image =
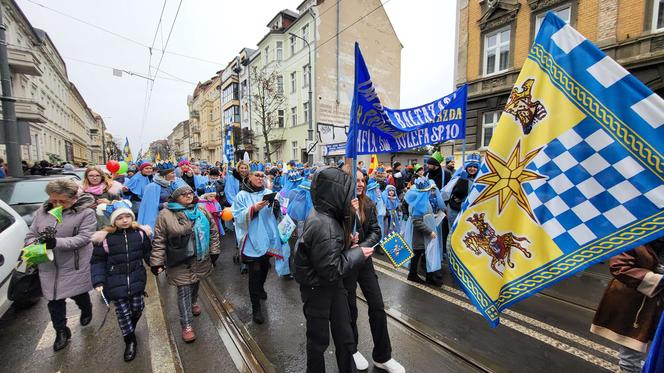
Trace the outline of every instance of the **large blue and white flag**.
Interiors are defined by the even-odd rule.
[[[549,12],[543,22],[504,109],[472,187],[453,228],[452,247],[449,254],[450,268],[482,315],[494,326],[498,324],[501,310],[595,263],[663,236],[664,230],[664,100],[553,13]]]
[[[350,114],[350,125],[346,150],[346,156],[353,158],[360,154],[373,154],[402,151],[431,144],[441,143],[450,140],[461,139],[465,137],[465,128],[467,89],[466,85],[446,96],[421,106],[405,109],[391,109],[383,106],[378,96],[357,42],[355,44],[355,77],[353,101]]]
[[[228,129],[227,134],[225,138],[224,151],[224,159],[225,163],[226,163],[232,167],[233,165],[234,167],[234,149],[232,143],[232,126],[229,126]]]

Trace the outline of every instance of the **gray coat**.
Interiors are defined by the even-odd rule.
[[[94,203],[94,199],[88,194],[82,194],[74,205],[63,212],[62,223],[57,223],[56,219],[48,213],[51,205],[45,205],[36,212],[30,230],[25,239],[26,245],[38,239],[39,233],[49,226],[57,226],[56,245],[53,250],[54,261],[39,264],[39,272],[43,296],[48,300],[64,299],[87,292],[92,289],[90,264],[93,248],[91,241],[91,235],[95,232],[97,223],[95,211],[89,207]]]

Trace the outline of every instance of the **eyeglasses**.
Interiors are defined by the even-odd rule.
[[[180,195],[186,197],[192,196],[195,194],[191,191],[183,193]]]
[[[254,177],[263,178],[265,177],[265,174],[259,173],[253,173],[253,175]]]

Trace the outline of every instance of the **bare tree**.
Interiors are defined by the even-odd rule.
[[[268,72],[263,69],[258,69],[253,66],[252,75],[251,98],[251,107],[258,126],[258,135],[262,136],[265,144],[265,151],[267,155],[267,162],[272,162],[271,156],[278,151],[277,147],[272,148],[269,141],[279,140],[283,140],[284,130],[283,132],[285,117],[284,108],[285,98],[283,94],[283,78],[276,71]],[[282,118],[278,117],[280,109],[282,112]],[[279,136],[277,134],[278,130],[282,130]]]
[[[161,140],[156,140],[150,143],[149,149],[156,159],[158,153],[161,160],[168,160],[172,152],[171,146],[166,139],[159,139]]]

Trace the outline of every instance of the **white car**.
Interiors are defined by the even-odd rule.
[[[0,200],[0,242],[3,242],[0,246],[0,317],[4,314],[11,305],[12,302],[7,299],[7,292],[12,274],[17,264],[23,247],[24,239],[28,231],[28,227],[24,219],[9,206],[4,201]]]

